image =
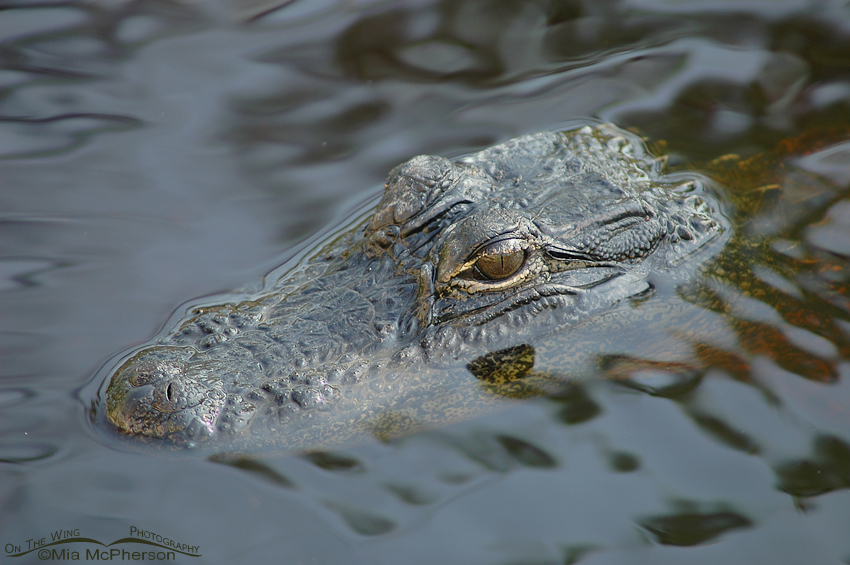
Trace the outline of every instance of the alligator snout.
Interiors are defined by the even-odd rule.
[[[131,434],[157,438],[168,438],[178,444],[187,444],[209,438],[215,433],[216,422],[226,403],[226,393],[188,374],[185,359],[186,353],[178,348],[154,348],[142,352],[125,362],[110,383],[107,393],[107,411],[110,418],[123,431]]]

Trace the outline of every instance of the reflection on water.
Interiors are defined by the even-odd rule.
[[[847,65],[849,13],[842,2],[699,3],[639,0],[616,2],[268,2],[138,0],[123,2],[8,4],[0,11],[0,275],[0,459],[3,544],[22,542],[62,527],[108,541],[126,536],[131,524],[198,544],[207,562],[304,561],[542,563],[836,562],[850,559],[845,527],[850,519],[850,394],[848,273],[850,78]],[[644,329],[659,340],[659,351],[624,350],[598,361],[598,376],[559,394],[461,425],[340,452],[221,464],[165,460],[113,450],[89,435],[77,391],[112,354],[151,338],[178,303],[251,283],[289,256],[292,245],[377,192],[388,168],[418,153],[456,156],[526,132],[562,128],[589,116],[640,129],[671,170],[697,168],[718,180],[739,230],[702,284],[682,291],[696,312],[688,324]],[[537,348],[534,366],[546,362],[546,348]]]

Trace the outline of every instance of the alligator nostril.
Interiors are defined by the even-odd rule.
[[[166,388],[165,393],[167,400],[170,401],[172,400],[172,384],[174,383],[169,383]]]

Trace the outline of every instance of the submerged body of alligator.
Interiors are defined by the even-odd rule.
[[[516,367],[514,378],[530,372],[535,340],[565,329],[577,332],[632,299],[650,297],[659,279],[672,286],[686,280],[724,242],[727,230],[716,203],[695,178],[665,178],[634,137],[608,126],[525,136],[453,162],[436,156],[418,156],[391,171],[383,197],[370,220],[334,236],[282,277],[273,288],[239,301],[193,309],[174,331],[129,357],[108,377],[100,417],[107,426],[154,444],[191,447],[203,452],[316,448],[374,436],[396,436],[421,426],[458,420],[487,404],[500,402],[498,366]]]

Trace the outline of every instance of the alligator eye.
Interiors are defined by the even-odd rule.
[[[507,278],[516,273],[522,266],[525,260],[525,252],[521,250],[485,255],[476,260],[474,272],[475,278],[479,280],[499,280]]]

